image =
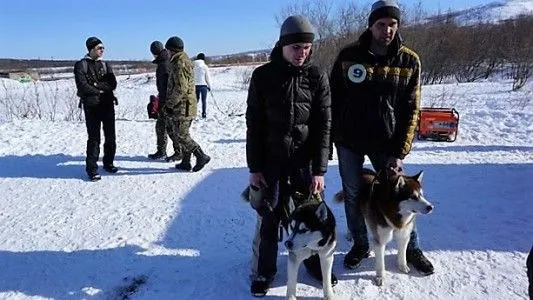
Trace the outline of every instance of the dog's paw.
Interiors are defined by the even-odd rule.
[[[324,295],[323,300],[331,300],[335,299],[333,294],[325,296]]]
[[[402,271],[403,273],[407,273],[406,274],[410,272],[410,268],[406,265],[408,264],[399,264],[398,266],[401,272]]]
[[[376,276],[375,279],[375,284],[378,286],[382,286],[383,284],[383,277],[381,276]]]

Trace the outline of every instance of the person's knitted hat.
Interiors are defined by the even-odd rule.
[[[400,23],[401,12],[399,7],[395,0],[381,0],[374,3],[371,8],[371,12],[368,19],[368,26],[371,27],[378,19],[386,17],[390,17],[395,19]]]
[[[156,56],[160,54],[161,52],[165,47],[163,46],[162,42],[158,41],[155,41],[151,43],[150,48],[151,53]]]
[[[86,46],[89,52],[91,50],[99,44],[102,44],[102,41],[96,37],[92,36],[94,37],[89,37],[86,41]]]
[[[184,49],[184,45],[183,40],[176,36],[173,36],[168,39],[165,45],[165,48],[172,51],[176,52],[181,51]]]
[[[297,15],[288,17],[282,24],[280,31],[279,45],[284,46],[296,43],[312,43],[314,39],[314,28],[310,22],[306,17]]]
[[[199,53],[196,58],[198,60],[205,60],[205,54],[203,53]]]

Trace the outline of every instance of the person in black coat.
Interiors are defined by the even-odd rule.
[[[170,58],[171,56],[169,52],[160,41],[153,41],[150,46],[150,50],[154,57],[153,63],[157,65],[156,72],[156,85],[158,92],[159,106],[157,107],[161,108],[165,106],[167,95],[167,85],[169,76],[170,64]],[[178,141],[172,140],[174,149],[174,154],[168,157],[166,156],[167,140],[167,134],[171,129],[165,117],[159,112],[155,127],[157,140],[157,152],[148,155],[149,158],[154,160],[164,158],[168,161],[174,161],[181,160],[181,153]],[[172,135],[170,135],[171,139],[172,139]]]
[[[251,293],[255,296],[265,296],[277,271],[276,266],[278,247],[278,230],[281,218],[276,212],[293,190],[306,194],[323,192],[324,186],[324,175],[327,169],[331,120],[329,85],[327,75],[310,63],[311,48],[314,37],[314,28],[304,16],[290,16],[282,25],[279,40],[271,54],[271,61],[254,70],[248,92],[246,117],[247,131],[246,145],[247,161],[250,174],[249,182],[251,186],[262,191],[264,205],[273,209],[263,209],[257,208],[258,218],[253,246]],[[303,262],[311,275],[321,280],[320,262],[316,255]],[[338,280],[332,274],[333,284]]]
[[[114,161],[116,150],[115,117],[114,105],[118,103],[113,93],[117,86],[116,78],[111,67],[108,63],[103,61],[104,47],[100,39],[93,37],[89,37],[86,41],[86,47],[89,52],[83,59],[77,62],[74,67],[74,73],[77,90],[77,94],[80,98],[83,107],[88,136],[86,155],[86,171],[89,179],[94,181],[100,179],[97,162],[99,158],[100,148],[100,130],[103,126],[105,140],[104,145],[103,168],[108,172],[115,173],[119,170],[114,166]]]

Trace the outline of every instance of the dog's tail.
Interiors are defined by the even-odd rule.
[[[242,198],[240,199],[246,202],[250,202],[250,188],[248,185],[241,193],[240,197]]]
[[[345,195],[343,191],[342,190],[338,192],[334,195],[333,200],[338,203],[341,203],[345,201]]]

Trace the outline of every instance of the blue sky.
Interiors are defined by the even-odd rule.
[[[184,39],[186,51],[192,56],[199,52],[205,52],[208,56],[213,55],[226,54],[271,47],[277,41],[279,28],[274,17],[292,1],[275,0],[257,1],[252,0],[202,1],[173,0],[147,1],[133,0],[129,1],[117,0],[98,1],[58,0],[32,1],[0,0],[0,58],[76,59],[81,57],[86,53],[85,42],[87,37],[94,35],[100,38],[106,45],[106,59],[151,59],[149,44],[154,40],[160,40],[164,43],[170,36],[176,35]],[[429,12],[444,11],[448,9],[462,9],[481,4],[493,2],[489,0],[463,0],[423,1],[424,8]],[[404,0],[399,2],[408,7],[412,7],[419,0]],[[370,5],[373,1],[356,1],[361,5]],[[346,0],[331,0],[343,4]]]

